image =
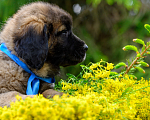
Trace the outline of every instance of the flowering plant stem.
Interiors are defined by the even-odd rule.
[[[145,49],[140,55],[140,57],[136,57],[136,58],[131,64],[128,68],[127,66],[126,73],[125,71],[124,75],[128,73],[133,66],[134,65],[136,64],[138,59],[141,57],[143,57],[144,53],[146,53],[146,52],[150,46],[149,44],[147,47],[145,45]]]

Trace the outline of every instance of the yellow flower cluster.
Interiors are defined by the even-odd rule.
[[[94,118],[97,119],[103,119],[101,120],[110,119],[126,119],[145,120],[149,120],[150,118],[150,82],[146,80],[142,79],[138,81],[136,81],[132,78],[130,78],[127,74],[125,77],[120,79],[120,81],[117,77],[114,81],[114,79],[110,79],[108,78],[103,81],[103,83],[95,82],[95,79],[94,81],[90,81],[89,85],[85,84],[86,85],[82,85],[76,84],[76,87],[74,87],[74,84],[68,84],[67,82],[63,82],[64,85],[65,83],[64,90],[73,89],[75,90],[75,97],[79,96],[78,100],[83,100],[89,104],[85,107],[88,107],[94,104],[93,108],[96,104],[97,106],[97,112],[94,113]],[[88,113],[93,111],[92,110],[88,112]],[[92,116],[91,119],[93,119]]]
[[[100,62],[93,64],[92,64],[89,68],[90,71],[86,72],[83,76],[83,78],[87,79],[90,78],[93,80],[97,80],[102,78],[106,78],[109,77],[110,73],[110,69],[111,71],[114,67],[112,66],[115,65],[111,63],[107,63],[107,66],[105,67],[102,65],[101,65],[104,61],[101,60]]]
[[[10,108],[5,107],[0,109],[0,120],[33,120],[31,119],[40,120],[150,120],[150,82],[142,77],[140,81],[135,80],[127,75],[123,77],[117,77],[113,79],[107,75],[104,77],[99,77],[100,79],[95,80],[95,74],[101,72],[107,71],[108,73],[113,68],[113,64],[107,63],[107,66],[100,65],[96,64],[97,65],[91,64],[93,65],[88,68],[91,69],[84,74],[92,74],[88,80],[84,83],[85,78],[83,74],[84,79],[80,79],[79,83],[72,83],[62,82],[62,90],[67,93],[60,97],[56,95],[53,99],[45,99],[42,95],[36,96],[33,98],[27,98],[23,101],[18,95],[17,98],[19,100],[11,104]],[[69,95],[70,92],[73,95]],[[94,72],[91,70],[95,70]]]

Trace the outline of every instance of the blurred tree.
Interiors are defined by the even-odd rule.
[[[149,23],[150,19],[150,15],[149,14],[150,10],[149,5],[150,5],[150,1],[146,0],[96,0],[92,0],[94,1],[87,0],[87,2],[91,2],[94,7],[90,13],[88,10],[83,12],[82,15],[82,20],[77,21],[77,26],[82,24],[84,17],[88,18],[92,19],[85,22],[89,22],[84,25],[88,31],[91,36],[95,39],[96,43],[99,47],[102,52],[103,53],[107,56],[110,62],[116,63],[122,60],[125,61],[125,57],[127,59],[132,59],[133,55],[132,52],[129,56],[129,53],[126,53],[122,51],[121,50],[123,46],[129,44],[133,44],[132,39],[136,38],[140,38],[145,39],[145,41],[149,40],[149,35],[144,28],[144,24]],[[150,69],[148,68],[145,75],[137,73],[137,76],[141,77],[150,78],[149,71]],[[146,59],[149,64],[150,59],[146,58]],[[108,5],[108,1],[110,2],[111,1],[112,3]],[[88,9],[91,7],[90,5]]]
[[[123,6],[129,10],[134,10],[135,12],[139,11],[141,4],[140,0],[104,0],[106,1],[108,5],[114,5],[112,4],[116,3],[120,5],[122,4]],[[91,0],[93,1],[89,0],[86,0],[88,4],[92,4],[94,7],[98,7],[96,6],[101,3],[102,0]]]
[[[143,15],[146,15],[146,11],[142,10],[145,9],[145,5],[143,3],[141,9],[138,9],[139,11],[128,10],[124,5],[125,4],[116,4],[116,2],[110,6],[110,5],[107,4],[106,0],[102,0],[100,4],[98,4],[98,6],[94,8],[90,6],[86,6],[88,7],[83,11],[79,15],[75,21],[75,27],[78,26],[84,26],[88,32],[95,41],[95,42],[99,47],[103,54],[104,54],[109,57],[108,58],[110,62],[118,62],[118,60],[120,60],[124,59],[126,54],[121,51],[123,45],[131,43],[133,38],[142,37],[147,36],[147,33],[143,26],[144,26],[145,22],[149,20],[149,16],[146,17],[147,20],[144,22],[140,19],[143,19]],[[138,4],[135,6],[138,6],[139,2],[135,3]],[[124,1],[128,1],[130,0],[126,0]],[[95,0],[98,1],[100,0]]]

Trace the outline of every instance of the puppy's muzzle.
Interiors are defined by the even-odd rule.
[[[85,44],[84,44],[83,48],[86,52],[88,50],[88,46]]]
[[[85,52],[84,56],[82,60],[83,62],[86,58],[86,52],[88,49],[88,47],[85,43],[83,46],[83,49]]]

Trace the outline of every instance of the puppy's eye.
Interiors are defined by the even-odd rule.
[[[67,36],[68,34],[68,30],[61,30],[63,31],[59,31],[56,35],[58,36],[63,35]]]
[[[62,30],[61,33],[62,34],[66,35],[68,32],[67,30]]]

